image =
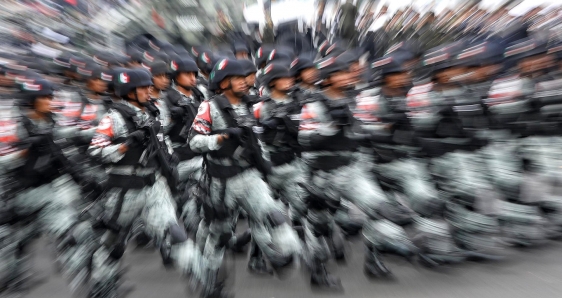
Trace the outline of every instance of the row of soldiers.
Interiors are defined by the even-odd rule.
[[[253,54],[241,45],[218,52],[201,45],[188,49],[143,36],[134,40],[126,56],[103,51],[66,53],[48,61],[34,57],[2,53],[0,163],[2,204],[0,210],[2,246],[0,258],[2,290],[26,288],[29,244],[44,232],[51,241],[60,268],[74,290],[86,287],[89,297],[118,297],[123,294],[121,261],[128,243],[133,239],[140,245],[149,243],[160,251],[163,262],[200,284],[202,297],[225,297],[224,253],[250,247],[249,269],[254,273],[280,275],[300,258],[310,270],[311,284],[341,290],[339,279],[326,271],[325,263],[332,258],[344,259],[344,237],[362,232],[365,242],[365,272],[372,277],[391,277],[382,255],[391,253],[433,267],[470,259],[500,259],[507,245],[533,245],[561,235],[562,204],[558,188],[561,98],[560,94],[562,46],[537,37],[514,41],[498,37],[464,38],[420,53],[415,44],[402,42],[390,47],[383,57],[365,65],[362,51],[326,41],[313,52],[299,53],[284,45],[263,45]],[[250,229],[240,234],[234,233],[240,216],[247,217]],[[355,206],[366,216],[358,219],[352,216]]]

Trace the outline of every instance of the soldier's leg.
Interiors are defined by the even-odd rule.
[[[206,273],[207,265],[200,251],[196,248],[194,243],[188,239],[185,230],[176,217],[176,213],[170,192],[165,178],[160,176],[152,186],[145,188],[142,194],[144,201],[144,205],[142,211],[142,217],[146,225],[145,230],[148,236],[152,238],[160,249],[165,264],[172,264],[183,274],[189,275],[199,281],[203,281]]]
[[[303,200],[306,194],[304,189],[299,184],[304,183],[306,178],[302,167],[296,163],[300,162],[296,160],[290,163],[275,167],[272,170],[273,173],[268,177],[268,182],[271,187],[280,191],[282,195],[289,203],[291,220],[294,222],[298,222],[306,213],[306,207]]]
[[[203,157],[198,156],[191,159],[180,162],[177,167],[178,171],[178,175],[180,183],[186,183],[190,179],[198,180],[201,174],[203,163]]]
[[[410,216],[402,206],[390,202],[377,184],[361,170],[357,169],[357,165],[351,165],[342,167],[335,171],[330,172],[328,182],[339,194],[353,203],[366,214],[368,218],[366,224],[370,226],[376,226],[375,222],[383,218],[386,218],[400,222],[406,217]],[[396,234],[375,233],[376,229],[366,229],[363,232],[368,250],[366,258],[366,272],[375,276],[391,274],[381,261],[377,245],[381,242],[380,235],[386,235],[390,237]],[[400,237],[396,237],[395,242],[400,244],[396,252],[402,254],[412,254],[414,249],[409,241]],[[403,248],[409,248],[405,252]],[[401,244],[401,240],[406,241]]]
[[[290,262],[295,254],[300,254],[301,250],[301,244],[297,235],[286,220],[281,206],[273,200],[269,187],[262,179],[260,173],[254,169],[250,169],[228,180],[226,185],[227,192],[232,194],[237,199],[240,206],[247,212],[252,232],[252,237],[263,252],[268,258],[274,267],[282,267]]]

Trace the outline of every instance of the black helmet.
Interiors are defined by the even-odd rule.
[[[431,72],[436,72],[448,68],[458,66],[463,64],[456,57],[461,51],[466,48],[466,43],[465,39],[451,43],[447,44],[428,50],[427,52],[423,57],[423,66],[430,67]]]
[[[121,97],[125,97],[128,93],[135,89],[139,87],[152,86],[152,79],[148,71],[142,68],[136,68],[134,69],[123,69],[115,74],[114,79],[116,95]]]
[[[262,73],[260,77],[261,79],[262,84],[267,87],[270,87],[270,83],[276,79],[282,78],[293,77],[293,75],[290,70],[290,69],[285,66],[284,64],[276,63],[269,63],[262,71]]]
[[[410,60],[414,58],[413,54],[405,50],[395,51],[390,54],[386,55],[372,63],[371,66],[374,70],[379,71],[383,76],[389,74],[407,71],[409,70],[405,64]]]
[[[350,65],[341,60],[337,59],[337,57],[329,57],[322,60],[317,63],[317,67],[320,71],[320,75],[321,79],[325,79],[327,78],[333,73],[349,69]]]
[[[143,65],[144,68],[151,72],[152,76],[154,76],[162,74],[169,74],[170,70],[167,63],[163,61],[159,60],[148,65],[144,64]]]
[[[518,60],[529,57],[533,56],[547,53],[548,49],[546,41],[540,39],[530,38],[526,38],[514,42],[509,45],[505,50],[504,55],[506,59],[514,60]]]
[[[218,91],[220,88],[220,83],[226,78],[232,76],[245,76],[244,69],[242,65],[238,60],[230,58],[223,58],[217,62],[212,71],[210,75],[209,90],[212,91]]]
[[[258,72],[253,62],[247,59],[240,59],[238,60],[244,69],[245,75],[246,76],[250,75],[250,74]]]
[[[290,64],[293,60],[293,58],[290,52],[281,50],[273,49],[270,53],[267,59],[268,64],[272,62],[283,63],[287,65],[288,66],[290,66]]]
[[[20,86],[20,93],[22,100],[23,98],[22,104],[32,106],[34,102],[37,97],[47,96],[51,96],[54,94],[55,88],[53,84],[47,80],[41,78],[37,78],[31,82],[24,82],[18,86]]]
[[[233,46],[233,50],[235,54],[239,52],[241,52],[249,54],[250,52],[247,45],[241,42],[235,42]]]
[[[213,67],[219,59],[219,58],[210,51],[205,50],[200,52],[199,52],[196,63],[199,69],[203,72],[209,75],[213,68]]]
[[[474,43],[468,46],[467,48],[457,55],[456,59],[458,59],[463,65],[470,66],[479,66],[483,65],[492,64],[502,63],[505,47],[500,43],[488,40],[483,42]]]
[[[108,82],[112,81],[112,76],[108,71],[104,72],[104,70],[101,66],[96,63],[90,62],[85,65],[85,67],[77,67],[77,72],[81,77],[81,78],[85,80],[94,79],[100,79]]]
[[[291,66],[291,70],[294,75],[297,76],[304,70],[310,68],[316,68],[316,66],[313,61],[313,60],[305,56],[299,56],[299,57],[293,60],[290,66]]]
[[[172,72],[172,77],[175,81],[177,75],[180,73],[185,72],[193,72],[197,74],[199,70],[195,61],[190,58],[187,58],[183,57],[185,58],[176,59],[171,61],[170,64],[170,68]]]
[[[270,54],[274,49],[273,46],[266,45],[258,48],[255,54],[255,63],[257,67],[260,67],[261,64],[266,63],[268,58]]]

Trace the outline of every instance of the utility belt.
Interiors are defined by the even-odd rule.
[[[151,174],[146,176],[124,175],[112,174],[108,174],[108,181],[107,185],[108,189],[111,188],[139,189],[141,189],[147,186],[152,186],[156,181],[156,174]]]
[[[292,151],[282,151],[284,152],[279,152],[271,153],[270,157],[272,165],[275,166],[280,166],[292,162],[296,157],[295,153]]]
[[[241,173],[250,168],[251,167],[243,167],[236,165],[231,165],[229,166],[217,164],[209,161],[205,158],[206,171],[209,176],[215,178],[225,179],[233,177]]]
[[[312,169],[325,171],[329,171],[345,166],[350,165],[353,160],[353,156],[322,156],[320,157],[316,157],[309,165]]]

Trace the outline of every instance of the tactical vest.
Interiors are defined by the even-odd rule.
[[[134,133],[137,129],[141,129],[140,124],[140,119],[136,116],[136,112],[130,107],[120,103],[114,103],[112,108],[120,114],[124,120],[127,128],[128,134]],[[142,146],[136,146],[128,148],[128,149],[123,158],[114,164],[118,166],[139,166],[144,153],[146,148]],[[155,158],[149,158],[146,163],[143,167],[156,167],[157,165]],[[115,143],[122,144],[126,142],[127,138],[125,137],[119,137],[114,140]]]
[[[298,142],[298,135],[299,121],[290,115],[299,115],[300,113],[301,107],[297,99],[293,98],[292,102],[287,104],[278,104],[270,97],[268,97],[263,100],[263,106],[268,108],[270,114],[274,117],[281,118],[283,122],[278,128],[268,128],[264,127],[264,131],[260,139],[267,144],[280,149],[269,154],[273,165],[277,166],[288,163],[294,160],[296,156],[300,156],[301,148]]]
[[[49,113],[46,118],[49,123],[49,127],[42,129],[38,127],[26,116],[22,116],[21,120],[25,129],[30,138],[43,136],[51,140],[39,145],[33,145],[28,149],[27,160],[21,168],[21,177],[24,177],[24,185],[32,187],[38,186],[49,183],[61,175],[60,174],[59,170],[65,166],[60,158],[62,153],[53,140],[53,129],[55,125],[55,121]]]
[[[359,144],[345,136],[345,131],[343,128],[338,130],[338,132],[333,136],[331,136],[326,140],[327,141],[312,147],[312,151],[356,151]],[[350,119],[349,127],[354,125],[355,120],[347,104],[341,105],[333,105],[329,104],[328,99],[324,98],[317,101],[324,105],[328,112],[336,110],[342,109],[349,114],[349,121]]]
[[[228,128],[233,128],[255,124],[255,120],[250,114],[243,116],[237,115],[226,97],[220,95],[214,97],[212,100],[216,105],[222,117],[226,123]],[[220,149],[215,151],[211,151],[207,154],[214,159],[231,159],[242,150],[242,142],[236,138],[229,138],[224,140]],[[237,175],[247,169],[237,165],[227,166],[219,165],[211,162],[205,158],[205,163],[207,167],[207,173],[212,177],[223,178],[229,178]],[[213,132],[213,134],[220,134],[225,133],[225,130],[218,130]]]
[[[191,159],[199,155],[191,150],[191,148],[187,145],[188,141],[188,134],[196,115],[199,104],[204,99],[204,95],[197,88],[193,88],[192,93],[195,99],[196,104],[188,103],[184,105],[179,104],[183,99],[181,94],[176,89],[170,89],[167,95],[164,99],[169,107],[181,107],[184,111],[184,116],[181,121],[175,120],[174,123],[168,132],[168,136],[172,142],[183,144],[183,145],[174,149],[180,161],[183,161]]]

